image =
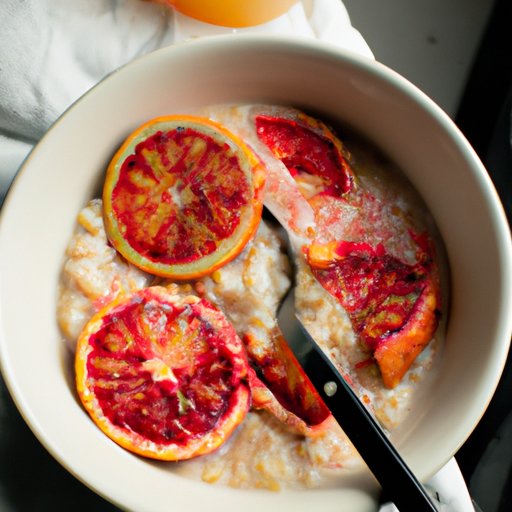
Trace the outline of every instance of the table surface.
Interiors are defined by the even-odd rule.
[[[354,27],[359,30],[369,45],[377,59],[404,76],[430,96],[451,116],[455,116],[475,54],[493,6],[494,0],[343,0]]]

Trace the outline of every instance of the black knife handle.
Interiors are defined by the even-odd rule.
[[[313,342],[313,348],[301,362],[304,370],[336,420],[347,435],[387,495],[401,512],[437,512],[436,508],[420,482],[416,478],[394,447],[381,428],[344,379],[340,373],[318,346]]]

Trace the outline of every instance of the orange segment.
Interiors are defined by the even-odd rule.
[[[86,410],[104,433],[121,446],[140,455],[161,460],[183,460],[213,451],[225,441],[246,415],[250,404],[250,392],[247,382],[249,366],[243,344],[222,313],[215,309],[206,300],[193,297],[180,298],[162,287],[150,287],[112,302],[92,318],[84,329],[78,341],[76,357],[76,380],[78,393]]]
[[[344,241],[323,245],[314,243],[306,249],[306,256],[313,274],[324,288],[337,299],[347,312],[355,331],[373,354],[381,371],[384,384],[389,388],[395,387],[414,361],[435,334],[439,320],[439,291],[436,275],[432,268],[432,255],[422,251],[428,251],[428,247],[420,248],[418,262],[411,266],[387,253],[382,245],[373,247],[363,242],[348,242]]]
[[[392,388],[398,385],[408,369],[434,336],[438,323],[439,317],[438,306],[435,288],[430,280],[425,286],[420,297],[416,302],[413,310],[407,322],[400,330],[389,335],[385,342],[380,344],[375,351],[374,356],[380,369],[385,387]]]
[[[127,260],[148,272],[164,277],[179,279],[197,278],[213,271],[237,256],[255,232],[261,218],[264,170],[256,156],[243,142],[220,125],[205,118],[184,115],[160,117],[147,122],[130,135],[115,155],[108,167],[103,192],[105,227],[111,243]]]
[[[249,380],[252,392],[253,402],[253,407],[265,409],[287,425],[291,430],[301,434],[310,436],[322,430],[327,424],[331,414],[297,360],[277,326],[266,333],[267,339],[262,339],[248,331],[243,337],[249,360],[255,374],[250,376]]]
[[[263,115],[258,115],[255,119],[255,126],[258,137],[270,150],[277,159],[281,160],[293,177],[304,196],[308,199],[319,193],[328,194],[338,197],[350,191],[354,185],[354,175],[344,155],[344,149],[340,141],[325,124],[303,113],[298,113],[295,119]]]

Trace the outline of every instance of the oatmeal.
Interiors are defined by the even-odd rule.
[[[123,258],[108,244],[103,223],[101,199],[93,199],[77,216],[77,227],[67,248],[63,267],[61,287],[57,307],[57,318],[62,332],[67,342],[73,350],[78,336],[85,324],[96,311],[112,300],[120,293],[125,293],[148,286],[153,277],[129,263]]]
[[[222,446],[217,452],[202,459],[186,462],[179,471],[184,475],[197,476],[206,482],[223,484],[238,488],[261,488],[276,491],[284,487],[311,488],[321,485],[326,478],[341,474],[342,468],[346,471],[359,467],[360,461],[356,452],[344,434],[334,421],[316,437],[305,437],[291,432],[273,416],[263,411],[251,411],[233,437]]]
[[[438,329],[438,273],[432,247],[441,248],[427,209],[399,172],[366,142],[349,133],[341,144],[323,124],[285,107],[224,106],[207,109],[206,114],[230,129],[256,151],[266,167],[267,177],[264,204],[271,215],[263,217],[254,236],[236,258],[206,276],[184,282],[150,276],[121,257],[109,243],[103,223],[102,202],[95,198],[78,214],[78,226],[69,243],[64,264],[57,314],[63,335],[71,348],[91,315],[122,293],[129,293],[158,283],[173,294],[200,296],[222,311],[243,342],[252,369],[249,378],[253,406],[233,435],[215,452],[177,465],[179,473],[208,482],[243,488],[315,487],[363,466],[359,456],[322,401],[314,397],[311,385],[282,340],[276,318],[278,307],[291,286],[295,286],[296,308],[302,322],[385,430],[392,432],[405,421],[417,394],[423,391],[433,371],[442,343],[442,329]],[[316,160],[321,161],[321,172],[312,170],[302,154],[308,147],[308,133],[298,132],[294,135],[300,143],[282,144],[281,134],[266,133],[266,146],[256,131],[256,117],[272,121],[274,115],[285,119],[284,130],[295,130],[299,122],[311,130],[318,143]],[[409,358],[407,367],[383,381],[390,360],[384,349],[389,339]],[[360,259],[370,270],[363,276],[344,275],[343,258]],[[420,352],[407,353],[412,322],[425,330]],[[342,180],[331,169],[333,162],[343,170]],[[328,280],[322,272],[334,269]]]

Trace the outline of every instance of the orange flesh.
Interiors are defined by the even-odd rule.
[[[317,257],[326,253],[333,258],[330,262],[309,259],[312,272],[325,289],[336,298],[348,313],[355,331],[374,354],[381,370],[385,385],[391,388],[396,386],[412,363],[432,337],[437,327],[439,316],[437,290],[431,274],[432,261],[426,256],[414,265],[409,265],[386,253],[382,246],[372,247],[365,243],[340,242],[331,245],[324,251],[313,244],[313,254]]]
[[[350,169],[342,153],[341,148],[322,125],[314,126],[323,133],[318,133],[307,124],[316,125],[314,119],[304,116],[301,120],[304,124],[288,119],[258,115],[255,120],[255,124],[258,136],[272,152],[276,158],[282,161],[296,181],[300,182],[303,173],[318,177],[321,180],[324,192],[330,195],[339,196],[349,191],[353,184],[353,177]]]
[[[330,412],[298,362],[279,329],[275,328],[269,335],[271,339],[271,344],[261,351],[261,342],[249,333],[244,338],[250,361],[254,368],[256,373],[252,381],[252,387],[263,385],[267,387],[282,407],[304,422],[307,427],[314,427],[320,425],[330,416]],[[261,407],[266,408],[266,404],[254,404]]]
[[[222,241],[232,235],[240,221],[240,210],[253,200],[251,188],[236,156],[227,144],[221,144],[208,135],[193,129],[184,127],[166,132],[159,131],[138,144],[133,155],[129,156],[123,163],[118,180],[112,194],[112,207],[118,220],[120,230],[124,238],[135,251],[150,260],[165,264],[178,264],[192,262],[214,252]]]
[[[87,339],[90,349],[86,363],[87,381],[103,414],[113,426],[131,431],[161,446],[168,444],[185,446],[193,440],[215,430],[224,417],[239,413],[233,409],[238,406],[237,388],[246,388],[247,363],[242,350],[232,350],[242,345],[230,325],[213,325],[212,319],[221,315],[204,301],[188,304],[166,302],[147,288],[104,316],[100,327]],[[239,422],[245,413],[241,410]],[[249,406],[245,400],[245,412]]]
[[[328,267],[324,269],[312,267],[313,273],[325,288],[338,299],[350,316],[357,332],[361,335],[368,346],[373,350],[391,333],[398,330],[405,324],[424,288],[427,274],[424,268],[405,264],[385,253],[381,245],[376,251],[369,244],[340,242],[337,251],[338,258]]]
[[[374,356],[380,368],[385,386],[389,388],[393,388],[398,385],[407,370],[433,337],[439,321],[438,301],[435,288],[431,282],[426,282],[421,296],[416,302],[407,322],[400,331],[390,333],[385,342],[380,344],[375,351]]]

